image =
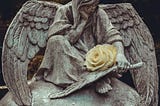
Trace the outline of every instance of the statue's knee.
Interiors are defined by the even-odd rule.
[[[60,35],[55,35],[57,36],[53,36],[49,38],[48,43],[52,43],[50,44],[55,43],[59,43],[57,44],[62,43],[63,43],[65,39],[65,37]]]

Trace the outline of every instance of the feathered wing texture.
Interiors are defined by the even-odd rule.
[[[9,90],[12,93],[15,100],[18,105],[31,105],[31,93],[27,83],[27,70],[28,64],[30,61],[37,53],[40,49],[45,47],[47,42],[48,36],[48,30],[51,23],[53,22],[55,14],[57,9],[60,5],[59,4],[39,1],[27,1],[22,7],[15,17],[10,25],[6,34],[4,42],[2,58],[3,62],[2,61],[3,72],[3,76]]]
[[[141,61],[145,62],[145,65],[141,68],[137,70],[131,71],[131,72],[135,87],[139,94],[141,95],[143,104],[147,105],[148,106],[158,106],[158,76],[156,59],[155,55],[154,44],[152,37],[147,27],[139,16],[138,14],[132,6],[131,4],[127,3],[123,3],[121,4],[109,4],[100,6],[106,11],[107,15],[108,14],[111,21],[117,29],[121,32],[124,42],[124,46],[126,47],[125,51],[127,59],[132,63],[135,63]]]

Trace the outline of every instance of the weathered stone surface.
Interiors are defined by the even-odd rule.
[[[66,97],[61,98],[52,100],[48,98],[49,95],[54,92],[58,91],[57,87],[50,83],[42,82],[44,81],[35,82],[32,84],[30,86],[32,90],[32,97],[33,95],[32,102],[32,106],[122,106],[136,106],[139,104],[136,102],[140,100],[140,96],[138,94],[134,89],[123,83],[115,79],[112,79],[113,89],[108,94],[104,95],[99,94],[95,92],[95,86],[91,85],[80,90]],[[12,96],[9,92],[1,101],[2,106],[17,106],[13,100],[12,101]]]
[[[92,25],[96,23],[94,20],[86,21],[88,14],[83,16],[84,20],[80,21],[80,23],[75,19],[78,18],[77,12],[73,12],[73,14],[67,11],[72,8],[70,3],[64,6],[59,4],[46,2],[42,1],[29,1],[24,4],[20,11],[16,15],[8,29],[4,42],[2,59],[2,63],[4,79],[11,94],[7,94],[1,101],[1,104],[15,106],[15,102],[20,105],[47,105],[45,106],[54,105],[77,105],[75,106],[84,105],[90,106],[107,105],[111,106],[124,105],[128,106],[132,105],[135,106],[139,104],[139,100],[141,100],[140,106],[146,105],[149,106],[154,106],[158,105],[158,77],[155,53],[154,47],[154,43],[151,35],[147,27],[134,9],[131,5],[126,3],[122,4],[111,4],[99,6],[101,10],[101,8],[105,10],[105,12],[102,9],[98,16],[104,19],[98,21],[100,25]],[[136,91],[119,81],[115,80],[112,81],[113,90],[110,91],[106,96],[98,94],[94,91],[94,84],[84,88],[74,93],[65,98],[49,100],[48,96],[54,92],[56,92],[56,88],[53,84],[39,81],[35,82],[31,85],[27,85],[27,69],[29,61],[42,49],[45,47],[55,47],[57,51],[54,51],[54,48],[49,48],[51,56],[56,56],[56,61],[45,62],[52,66],[59,61],[59,63],[63,63],[63,61],[59,59],[60,55],[65,61],[69,56],[72,61],[67,63],[68,64],[63,64],[66,68],[74,62],[71,62],[80,56],[75,54],[77,53],[75,47],[73,51],[73,44],[77,42],[82,45],[82,49],[88,51],[86,44],[92,41],[91,47],[95,44],[101,44],[107,42],[100,42],[106,40],[105,35],[119,35],[119,31],[115,30],[108,34],[106,30],[109,26],[106,26],[109,19],[121,33],[121,37],[117,36],[113,37],[118,41],[123,39],[123,42],[125,49],[123,47],[122,43],[114,44],[122,50],[124,49],[126,55],[125,57],[123,53],[122,63],[129,62],[124,58],[126,57],[132,64],[143,61],[146,64],[141,68],[132,70],[131,72],[135,86]],[[59,26],[51,26],[54,21],[54,17],[57,10],[58,9],[62,11],[57,12],[64,17],[68,21],[61,21],[65,23]],[[69,35],[70,39],[66,38],[68,40],[66,45],[64,42],[64,37],[60,36],[55,39],[49,39],[48,32],[49,28],[53,28],[49,35],[52,35],[55,30],[57,35]],[[56,64],[57,68],[56,73],[58,76],[65,74],[63,72],[58,75],[59,70],[59,69],[63,68],[61,64]],[[79,41],[79,35],[83,35],[87,28],[86,36],[82,36],[86,39],[84,42]],[[76,72],[70,70],[69,77],[79,81],[71,75]],[[98,31],[97,38],[89,36],[93,35],[93,31]],[[77,26],[79,32],[75,38],[76,33],[75,30]],[[77,63],[72,66],[78,67]],[[64,50],[62,53],[58,51],[59,50]],[[52,75],[52,73],[47,73],[47,75]],[[44,59],[53,59],[45,57]],[[94,16],[90,18],[96,19]],[[66,22],[70,21],[66,26]],[[64,57],[63,52],[64,53],[67,57]],[[82,9],[81,12],[82,12],[86,9]],[[57,20],[62,17],[59,17],[55,20]],[[92,22],[88,25],[87,22]],[[123,63],[123,68],[126,68]],[[66,55],[66,54],[71,54],[70,56]],[[104,13],[107,12],[108,16]],[[67,19],[68,16],[72,16]],[[113,39],[109,40],[113,42]],[[49,46],[46,46],[48,42]],[[51,68],[49,71],[53,71]],[[62,77],[66,79],[66,76]],[[41,73],[42,77],[44,75]],[[51,54],[55,53],[56,55]]]

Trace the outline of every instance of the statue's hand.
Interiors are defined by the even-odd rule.
[[[69,32],[70,33],[66,35],[67,40],[72,44],[74,44],[76,42],[78,35],[77,36],[77,31],[76,30],[72,30]]]
[[[124,72],[128,71],[126,70],[130,68],[130,61],[129,63],[125,56],[125,55],[120,53],[118,54],[117,55],[116,61],[117,63],[118,69],[123,72]]]
[[[90,14],[86,12],[86,7],[82,8],[81,8],[80,12],[79,10],[80,15],[83,20],[88,20],[89,16],[90,16]]]
[[[86,20],[81,20],[77,26],[77,27],[70,30],[70,31],[66,36],[66,37],[71,44],[74,44],[80,37],[84,29],[87,22]]]

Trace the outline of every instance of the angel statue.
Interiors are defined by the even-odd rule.
[[[153,39],[147,27],[134,9],[131,4],[127,3],[99,5],[99,0],[73,0],[67,4],[63,5],[53,2],[31,0],[26,2],[19,11],[13,20],[9,27],[4,40],[2,59],[3,76],[9,91],[2,99],[0,103],[3,106],[81,106],[158,106],[158,78],[156,60]],[[38,69],[32,79],[28,82],[27,77],[28,64],[35,58],[40,51],[44,51],[43,58]],[[128,71],[131,73],[135,87],[131,87],[117,78],[122,76],[121,74]]]

